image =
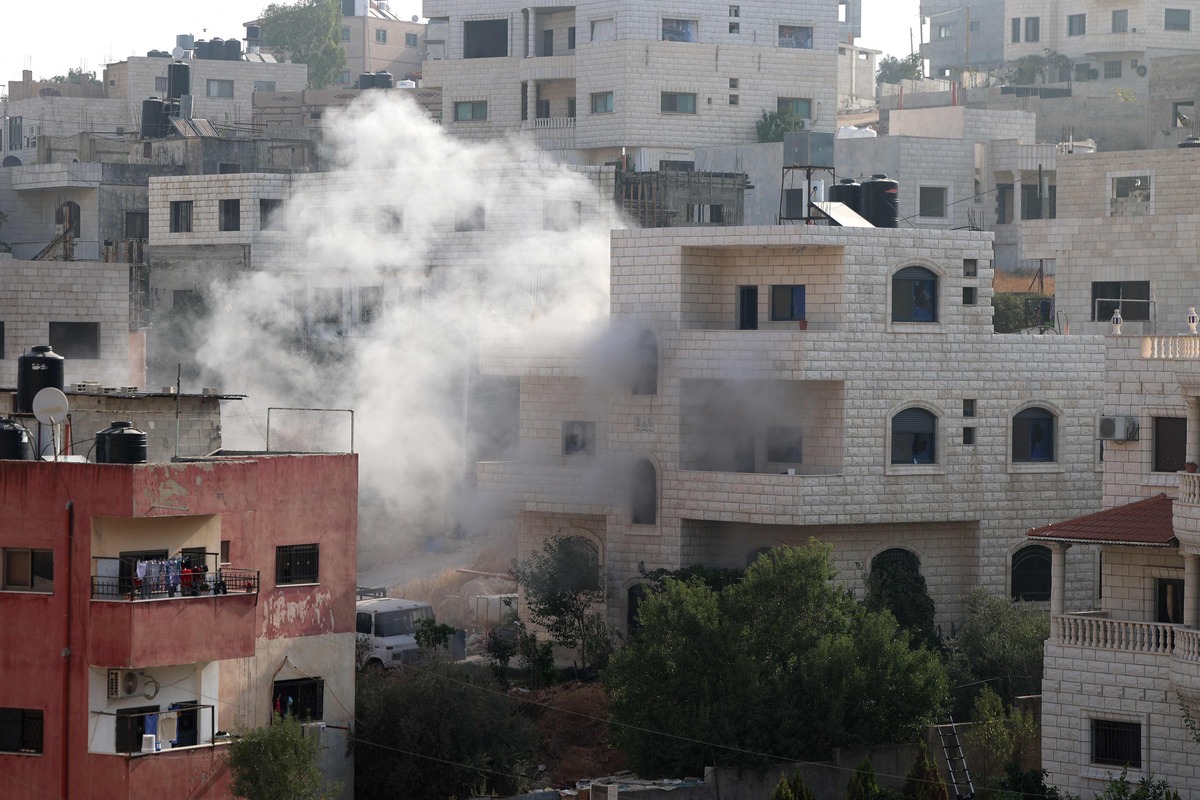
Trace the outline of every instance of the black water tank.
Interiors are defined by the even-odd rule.
[[[34,453],[34,448],[28,432],[23,426],[11,419],[0,419],[0,460],[17,460],[30,461],[35,460]]]
[[[842,178],[838,184],[830,187],[829,198],[831,202],[840,202],[857,213],[861,214],[861,186],[854,178]]]
[[[147,434],[133,427],[131,421],[114,421],[110,427],[96,434],[95,463],[124,464],[132,464],[147,463]]]
[[[197,40],[194,44],[193,54],[195,59],[210,59],[210,48],[208,40]]]
[[[183,95],[190,94],[190,66],[182,62],[176,62],[169,65],[167,72],[168,93],[167,97],[171,100],[177,100]]]
[[[224,39],[217,37],[215,37],[209,41],[209,53],[208,58],[211,60],[224,60]]]
[[[362,90],[375,88],[375,73],[365,72],[360,74],[358,81],[358,89]]]
[[[18,358],[18,384],[16,413],[33,413],[33,399],[42,388],[53,387],[61,391],[64,387],[64,357],[54,353],[50,345],[35,346],[27,353]]]
[[[143,100],[140,133],[141,138],[147,139],[160,138],[161,133],[163,114],[163,101],[156,97],[152,97]]]
[[[861,215],[877,228],[897,228],[899,215],[898,199],[899,195],[899,183],[882,174],[875,174],[871,180],[863,182],[861,189]]]
[[[393,74],[384,70],[380,70],[375,73],[374,82],[374,88],[391,89],[394,85]]]
[[[224,50],[224,59],[231,61],[240,61],[242,56],[242,45],[239,39],[232,38],[225,41]]]

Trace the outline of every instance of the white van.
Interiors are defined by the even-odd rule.
[[[368,644],[361,658],[365,668],[388,668],[417,660],[419,648],[415,639],[416,626],[419,621],[426,619],[433,620],[434,616],[431,606],[427,602],[388,598],[373,598],[356,601],[356,630],[359,640]]]

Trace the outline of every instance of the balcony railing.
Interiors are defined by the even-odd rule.
[[[1156,336],[1144,336],[1142,343],[1142,357],[1147,359],[1166,360],[1200,360],[1200,336],[1181,335],[1177,336]]]
[[[1153,623],[1118,620],[1103,617],[1068,615],[1053,616],[1054,639],[1059,645],[1168,655],[1174,651],[1177,626],[1167,623]]]
[[[91,580],[91,600],[128,601],[170,599],[185,599],[202,596],[232,594],[257,594],[260,586],[260,574],[258,570],[222,569],[215,572],[193,572],[188,575],[180,575],[177,582],[165,575],[153,580],[105,575],[92,575]]]
[[[534,129],[576,128],[576,117],[541,117],[534,119]]]
[[[1200,664],[1200,630],[1180,627],[1176,629],[1174,656],[1177,660]]]
[[[1179,482],[1179,492],[1178,501],[1183,503],[1192,504],[1200,504],[1200,473],[1193,473],[1181,472],[1177,473]]]

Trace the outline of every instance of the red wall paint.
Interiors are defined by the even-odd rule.
[[[44,710],[43,754],[37,756],[0,754],[0,797],[62,797],[63,676],[69,678],[70,771],[68,796],[73,800],[162,797],[228,798],[228,773],[214,767],[225,748],[201,748],[134,758],[87,753],[89,667],[146,667],[253,655],[255,637],[284,638],[353,631],[357,510],[357,455],[315,455],[259,457],[166,465],[108,465],[0,461],[0,547],[28,547],[54,550],[55,593],[47,596],[0,591],[0,706]],[[231,541],[232,568],[261,570],[260,593],[256,599],[232,595],[147,602],[91,601],[90,593],[92,517],[157,517],[183,514],[221,514],[223,539]],[[275,587],[275,549],[279,544],[320,544],[320,586]],[[72,570],[70,658],[65,658],[68,566]],[[69,556],[66,503],[73,502],[75,519],[73,557]]]

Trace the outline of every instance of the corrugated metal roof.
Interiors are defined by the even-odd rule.
[[[1164,493],[1149,498],[1091,514],[1033,529],[1027,532],[1027,538],[1047,541],[1148,546],[1174,546],[1178,545],[1173,528],[1173,500]]]

